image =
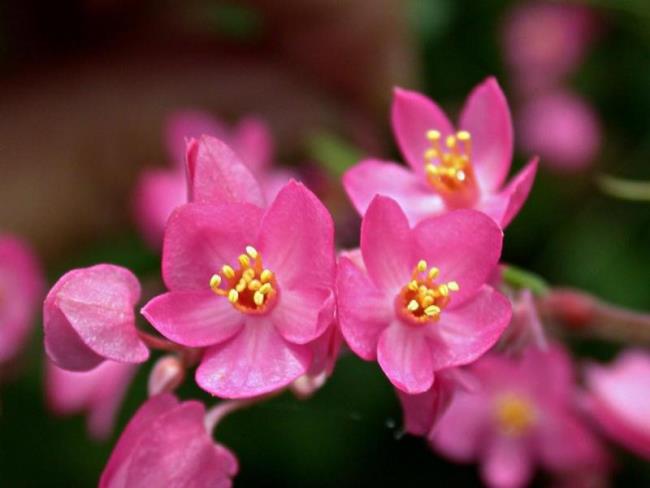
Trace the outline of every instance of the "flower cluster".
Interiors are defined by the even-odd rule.
[[[396,390],[404,409],[406,431],[426,438],[437,452],[459,461],[480,460],[485,481],[493,486],[520,486],[530,478],[536,465],[565,476],[606,464],[601,446],[584,424],[573,394],[575,387],[570,360],[559,346],[547,344],[530,290],[510,290],[499,273],[504,231],[525,203],[536,175],[536,157],[508,183],[504,183],[512,162],[513,130],[507,101],[496,80],[490,77],[471,92],[455,129],[437,104],[418,93],[396,88],[392,110],[393,131],[408,165],[364,159],[345,173],[342,183],[361,218],[360,248],[336,254],[333,218],[314,193],[285,173],[268,169],[271,141],[261,121],[246,119],[232,131],[198,113],[183,113],[170,122],[170,150],[177,169],[142,175],[136,206],[143,233],[153,246],[162,248],[162,278],[167,291],[148,300],[140,312],[156,332],[137,324],[136,308],[141,298],[141,284],[129,270],[108,263],[70,271],[58,280],[45,299],[43,310],[49,401],[62,414],[88,410],[90,433],[101,438],[110,432],[115,412],[137,367],[157,349],[166,353],[154,365],[149,380],[149,400],[139,409],[122,434],[101,477],[101,487],[164,486],[229,486],[238,468],[234,454],[213,440],[213,429],[226,414],[290,388],[300,399],[312,395],[332,374],[342,343],[363,360],[376,362]],[[618,408],[607,373],[594,368],[590,377],[592,416],[606,420],[604,426],[625,424],[631,432],[639,420]],[[179,401],[173,394],[191,370],[199,387],[222,400],[208,410],[197,400]],[[627,435],[624,442],[635,445],[644,442],[641,436]]]

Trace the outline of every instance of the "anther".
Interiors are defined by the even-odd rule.
[[[426,270],[427,266],[427,264],[425,260],[420,260],[417,264],[417,269],[419,272],[423,272]]]
[[[431,280],[435,279],[439,274],[439,269],[436,267],[431,267],[428,273],[428,278]]]
[[[218,289],[222,281],[221,275],[215,274],[211,277],[210,281],[210,285],[211,289],[215,290]]]
[[[260,275],[260,279],[262,283],[266,283],[270,281],[272,279],[273,275],[273,274],[270,270],[266,269],[264,269]]]
[[[231,289],[228,294],[228,300],[233,304],[237,302],[239,298],[239,294],[237,290],[233,289]]]
[[[230,266],[225,264],[222,268],[222,272],[225,277],[229,279],[231,279],[235,277],[235,273],[234,269]]]
[[[256,259],[258,256],[258,251],[252,246],[246,246],[245,251],[246,249],[246,253],[251,257],[249,258]]]
[[[264,302],[264,294],[263,294],[259,291],[255,292],[255,293],[253,298],[254,302],[257,306],[261,306]]]
[[[249,268],[250,266],[250,259],[248,255],[244,254],[243,254],[238,257],[239,264],[240,262],[241,267],[245,268]]]
[[[438,315],[441,311],[442,310],[438,307],[434,305],[429,305],[431,306],[426,307],[424,311],[424,313],[428,316],[434,316]]]
[[[459,286],[457,282],[455,281],[451,281],[447,283],[447,288],[451,291],[455,292],[459,291]]]
[[[417,301],[413,299],[408,303],[407,308],[409,311],[414,312],[419,309],[419,305]]]

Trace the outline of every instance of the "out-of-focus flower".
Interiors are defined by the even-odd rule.
[[[98,439],[105,439],[111,434],[117,413],[131,381],[137,369],[136,365],[106,361],[91,371],[85,372],[71,372],[59,368],[51,362],[46,361],[46,394],[49,407],[56,413],[62,415],[85,413],[87,417],[87,429],[92,437]]]
[[[503,39],[506,60],[512,70],[515,83],[521,94],[532,95],[546,89],[553,88],[575,69],[583,60],[585,53],[597,30],[597,23],[592,10],[585,6],[575,4],[543,2],[527,2],[517,5],[504,22]]]
[[[163,278],[170,291],[153,299],[143,308],[142,313],[167,338],[189,347],[208,347],[196,374],[197,383],[210,393],[227,398],[252,397],[280,389],[310,370],[313,359],[313,342],[327,332],[333,321],[335,302],[333,288],[335,273],[332,218],[320,201],[301,184],[293,181],[285,186],[266,210],[250,204],[236,203],[218,205],[195,203],[187,204],[174,212],[167,226],[163,254]]]
[[[482,387],[475,392],[457,391],[449,407],[430,436],[431,443],[438,452],[458,462],[480,461],[483,478],[488,485],[494,487],[524,487],[532,476],[537,464],[554,473],[564,473],[602,466],[606,456],[596,438],[580,421],[573,409],[574,387],[572,365],[565,351],[556,346],[545,352],[533,347],[528,349],[518,358],[493,355],[484,357],[470,368]]]
[[[100,488],[129,488],[170,487],[223,488],[232,486],[231,480],[238,470],[237,461],[233,454],[223,446],[214,442],[204,423],[205,417],[205,408],[200,402],[194,401],[179,402],[171,393],[152,397],[136,412],[119,439],[103,472],[99,484]]]
[[[646,459],[650,459],[650,354],[640,350],[624,351],[615,362],[607,366],[593,364],[589,366],[586,372],[587,385],[589,390],[588,407],[590,412],[605,433],[611,438]]]
[[[149,351],[138,335],[135,323],[134,307],[140,297],[140,285],[136,277],[128,270],[122,267],[106,264],[100,264],[95,266],[72,270],[60,278],[47,295],[43,307],[45,342],[45,349],[51,360],[61,368],[72,371],[86,371],[94,368],[105,360],[129,363],[141,363],[148,359]]]
[[[143,171],[135,191],[134,210],[136,221],[144,237],[151,246],[157,249],[161,246],[165,225],[169,216],[175,208],[187,202],[186,159],[186,152],[200,150],[196,145],[203,135],[216,137],[225,142],[259,180],[265,197],[271,202],[281,187],[292,175],[288,172],[271,168],[273,152],[273,142],[267,127],[261,120],[250,116],[242,119],[238,124],[231,128],[219,120],[203,112],[189,110],[176,113],[169,120],[165,131],[167,147],[173,167],[169,169],[152,169]],[[195,148],[188,147],[194,139]]]
[[[547,348],[548,346],[542,323],[535,304],[533,293],[528,288],[514,293],[510,298],[512,305],[512,319],[508,327],[505,331],[499,342],[500,349],[511,353],[521,351],[531,346],[537,347],[543,350]]]
[[[599,149],[601,140],[601,131],[598,117],[594,111],[586,102],[576,95],[566,91],[557,91],[533,98],[521,107],[517,120],[520,133],[521,148],[539,154],[544,165],[557,170],[578,171],[588,167],[593,161]]]
[[[358,212],[363,215],[372,199],[377,193],[398,200],[412,224],[424,218],[460,208],[475,208],[487,214],[502,227],[506,227],[519,211],[528,196],[535,177],[537,161],[533,159],[509,184],[503,186],[511,164],[513,148],[513,133],[510,112],[504,95],[495,79],[488,78],[470,93],[460,117],[459,130],[455,130],[442,110],[432,101],[418,93],[396,88],[392,109],[393,130],[410,170],[395,163],[370,159],[361,162],[346,172],[343,178],[345,189]]]
[[[0,236],[0,363],[8,361],[15,357],[21,349],[26,341],[32,326],[44,289],[44,278],[38,260],[28,245],[15,237],[6,234]]]
[[[361,246],[364,269],[345,257],[340,257],[337,281],[338,317],[342,333],[349,347],[363,359],[377,361],[394,386],[410,394],[423,393],[431,387],[436,371],[473,362],[494,345],[512,317],[509,300],[485,283],[500,258],[503,234],[496,224],[482,213],[471,210],[458,210],[442,216],[423,220],[414,229],[410,228],[406,215],[395,201],[378,195],[369,206],[362,223]]]

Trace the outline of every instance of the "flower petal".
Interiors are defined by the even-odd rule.
[[[412,395],[406,393],[398,389],[396,390],[404,413],[404,419],[405,429],[409,434],[424,436],[428,435],[435,426],[440,417],[443,415],[451,402],[454,390],[454,382],[444,378],[444,372],[436,376],[435,381],[430,389],[423,393]]]
[[[52,360],[64,369],[79,370],[89,369],[98,364],[98,357],[122,362],[135,363],[143,362],[149,357],[149,351],[137,334],[133,308],[140,296],[140,286],[136,277],[128,270],[122,267],[104,264],[68,272],[55,285],[49,293],[44,304],[44,324],[46,349]]]
[[[489,196],[480,203],[478,209],[491,217],[501,228],[505,228],[520,211],[527,199],[535,179],[538,162],[538,158],[534,158],[514,177],[504,190],[496,194]]]
[[[361,227],[361,248],[365,266],[372,281],[388,295],[393,296],[410,280],[412,255],[411,231],[406,217],[399,205],[392,199],[381,196],[376,196],[371,203],[363,219]]]
[[[503,235],[502,231],[489,217],[475,210],[457,210],[441,216],[424,220],[417,225],[414,231],[416,246],[416,259],[425,259],[428,264],[439,268],[438,282],[456,281],[459,285],[459,291],[452,294],[450,307],[458,306],[471,296],[485,283],[496,266],[501,254]]]
[[[335,263],[333,238],[334,232],[332,217],[317,197],[302,184],[292,180],[282,189],[265,214],[261,224],[257,241],[259,250],[263,256],[264,265],[274,272],[281,289],[285,287],[289,289],[304,286],[306,282],[315,287],[332,287],[335,276]]]
[[[338,319],[341,330],[347,344],[357,355],[366,360],[375,360],[377,352],[377,344],[381,333],[388,325],[392,317],[391,301],[372,283],[364,271],[359,268],[349,258],[341,257],[339,263],[337,282]]]
[[[391,112],[392,127],[402,153],[407,162],[416,173],[424,177],[424,153],[430,147],[430,143],[426,136],[427,132],[434,129],[440,131],[443,137],[454,132],[453,126],[449,121],[443,110],[439,108],[437,104],[420,93],[399,88],[395,88]]]
[[[251,171],[255,175],[259,178],[266,169],[270,166],[272,156],[274,152],[273,141],[268,126],[262,120],[255,117],[250,116],[243,119],[238,123],[233,132],[232,143],[233,148]]]
[[[166,285],[171,291],[190,290],[204,291],[209,289],[209,282],[212,275],[220,270],[223,265],[228,264],[233,265],[237,263],[237,257],[244,251],[246,246],[253,244],[261,221],[262,209],[248,204],[226,204],[220,205],[198,204],[187,204],[177,209],[170,218],[166,229],[162,261],[162,274]]]
[[[296,289],[283,289],[277,304],[270,314],[271,320],[284,339],[295,344],[304,344],[314,340],[324,333],[325,329],[331,324],[334,315],[335,301],[333,290],[328,288],[321,288],[304,286]]]
[[[217,296],[211,291],[203,292],[170,292],[155,297],[144,306],[142,313],[153,326],[163,335],[174,342],[191,347],[202,347],[225,341],[237,333],[244,324],[244,315],[236,310],[226,298]]]
[[[486,449],[481,467],[483,479],[488,486],[496,488],[518,488],[526,486],[533,474],[533,465],[532,454],[518,438],[507,436],[493,436]]]
[[[209,136],[203,136],[198,139],[189,140],[187,148],[187,158],[190,201],[201,203],[248,203],[262,207],[266,204],[260,186],[251,172],[230,147],[220,140]]]
[[[165,129],[165,140],[168,152],[173,162],[179,170],[185,171],[185,164],[187,141],[193,138],[197,139],[204,135],[212,136],[224,140],[228,139],[228,128],[219,120],[207,113],[199,110],[183,110],[172,113],[166,122]]]
[[[277,390],[287,385],[306,372],[311,360],[311,352],[308,346],[291,344],[284,340],[266,317],[248,318],[245,328],[228,342],[213,346],[207,350],[196,374],[196,381],[203,389],[214,395],[225,398],[247,398]]]
[[[494,345],[510,322],[511,314],[511,306],[509,300],[499,292],[486,285],[472,299],[467,301],[461,306],[442,310],[439,323],[429,329],[433,353],[433,362],[432,366],[434,370],[444,369],[449,367],[465,365],[475,361]]]
[[[481,188],[488,191],[495,191],[500,187],[508,173],[511,164],[513,151],[513,130],[510,112],[506,98],[494,77],[490,77],[475,87],[468,97],[460,117],[459,125],[460,129],[469,131],[472,137],[472,159],[475,171]]]
[[[375,160],[364,160],[348,170],[343,177],[343,184],[349,197],[359,214],[363,216],[374,196],[379,194],[396,200],[400,205],[412,224],[428,216],[434,215],[444,210],[444,204],[442,200],[432,189],[427,187],[421,176],[400,165],[390,162]]]
[[[427,337],[424,330],[405,325],[396,320],[386,329],[382,333],[379,339],[377,351],[378,361],[382,369],[394,386],[406,393],[413,394],[423,393],[430,388],[434,381],[432,351]]]

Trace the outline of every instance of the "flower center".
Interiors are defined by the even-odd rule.
[[[529,431],[536,421],[536,413],[531,403],[525,398],[520,395],[512,393],[507,393],[497,398],[495,405],[495,415],[499,430],[505,435],[514,436],[519,436],[524,434]]]
[[[422,324],[437,321],[443,309],[447,306],[451,299],[450,293],[459,291],[459,286],[457,282],[437,283],[436,279],[439,274],[439,269],[435,267],[428,268],[426,261],[420,260],[414,268],[411,281],[401,290],[397,298],[398,310],[402,316],[415,323]]]
[[[270,270],[263,267],[261,254],[252,246],[246,246],[246,253],[239,256],[237,270],[229,265],[224,265],[221,270],[210,278],[210,287],[214,293],[227,298],[237,310],[246,313],[263,313],[277,297],[277,285],[273,274]]]
[[[429,183],[442,197],[448,206],[456,208],[472,206],[478,198],[478,189],[471,161],[471,134],[466,131],[460,131],[453,135],[448,135],[443,148],[441,132],[435,130],[429,130],[426,135],[432,146],[424,152],[425,172]]]

